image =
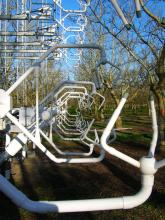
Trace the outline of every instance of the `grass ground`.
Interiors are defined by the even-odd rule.
[[[36,156],[33,155],[23,161],[14,160],[12,164],[12,173],[13,171],[12,181],[17,187],[27,194],[29,198],[36,200],[63,200],[76,199],[99,198],[104,198],[135,194],[140,188],[140,172],[129,165],[109,155],[106,156],[102,163],[78,165],[74,164],[66,165],[57,165],[53,163],[46,158],[41,153],[37,152]],[[0,193],[0,220],[84,220],[144,220],[165,220],[165,187],[164,171],[162,168],[156,175],[154,189],[149,200],[139,207],[129,210],[124,210],[106,211],[86,213],[53,214],[38,214],[30,213],[17,207],[3,195]],[[129,155],[137,159],[146,154],[151,136],[150,120],[147,117],[145,121],[140,121],[138,116],[129,120],[125,117],[124,121],[126,126],[132,126],[133,129],[123,133],[119,132],[117,141],[113,144],[116,148]],[[161,159],[165,154],[161,153],[156,156]],[[59,145],[61,140],[57,140]]]

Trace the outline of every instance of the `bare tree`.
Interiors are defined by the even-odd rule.
[[[116,12],[112,6],[110,0],[100,1],[102,0],[92,1],[88,15],[89,20],[95,24],[95,28],[102,27],[104,31],[104,34],[107,38],[107,43],[114,38],[116,46],[120,45],[123,49],[129,56],[133,61],[131,67],[135,69],[135,70],[139,69],[139,73],[138,76],[133,74],[131,79],[142,86],[142,82],[147,82],[151,90],[155,95],[158,107],[158,117],[159,121],[158,125],[159,129],[159,140],[158,142],[160,149],[165,150],[165,67],[164,62],[165,58],[164,33],[164,24],[161,19],[158,19],[160,10],[158,10],[159,3],[154,5],[149,12],[144,3],[142,7],[144,11],[141,18],[139,20],[135,18],[135,10],[131,10],[134,8],[133,1],[119,1],[125,15],[128,19],[132,27],[130,31],[126,30]],[[152,1],[147,1],[151,7]],[[150,12],[154,9],[154,13]]]

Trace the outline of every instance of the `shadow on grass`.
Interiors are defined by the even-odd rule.
[[[38,169],[38,173],[36,177],[37,181],[35,185],[39,186],[34,190],[33,186],[31,184],[28,180],[28,174],[26,171],[26,169],[23,164],[20,165],[23,173],[24,179],[26,183],[25,187],[29,189],[28,191],[28,195],[32,198],[36,200],[38,200],[37,191],[40,196],[42,200],[53,200],[53,201],[74,199],[75,195],[77,195],[77,200],[80,196],[80,194],[81,190],[78,195],[77,184],[74,180],[73,175],[68,174],[68,168],[67,171],[67,176],[65,171],[63,171],[63,167],[59,167],[61,166],[55,164],[46,158],[43,154],[37,153],[37,163],[33,162],[32,166],[37,168]],[[52,214],[36,214],[34,215],[36,216],[31,219],[48,220],[53,220],[53,219],[63,220],[74,219],[72,220],[82,219],[93,220],[92,214],[90,213],[69,213],[65,214],[59,213],[60,214],[54,213],[50,213]],[[71,171],[75,174],[74,170]],[[27,214],[27,220],[28,218],[28,212]]]
[[[108,169],[110,169],[114,176],[118,177],[122,181],[124,185],[128,185],[132,190],[130,190],[134,193],[132,195],[140,190],[141,186],[141,184],[140,180],[139,175],[136,174],[136,172],[131,174],[129,171],[130,170],[127,170],[119,168],[115,165],[106,159],[102,162]],[[156,208],[159,206],[159,208],[163,208],[164,210],[165,198],[165,193],[161,192],[160,192],[154,187],[151,195],[148,201],[152,206]],[[137,176],[139,180],[138,180],[133,176]]]
[[[57,165],[48,159],[40,152],[34,159],[29,160],[27,164],[21,161],[19,163],[20,168],[23,180],[21,190],[27,193],[30,198],[34,200],[42,199],[43,200],[58,200],[81,199],[89,198],[112,197],[114,192],[114,189],[119,187],[121,193],[128,195],[129,193],[132,195],[136,193],[140,188],[140,175],[128,166],[122,167],[122,163],[120,164],[117,159],[111,160],[107,157],[99,166],[94,164],[77,166],[69,164],[67,165]],[[3,215],[1,219],[6,220],[10,219],[19,220],[90,220],[99,219],[97,220],[123,219],[127,220],[132,218],[127,218],[125,212],[132,216],[130,212],[126,212],[122,210],[114,211],[98,212],[70,213],[62,214],[64,213],[40,214],[33,214],[26,212],[23,213],[9,201],[6,203],[3,201],[7,198],[2,198],[4,205],[1,207],[7,207],[5,211],[9,213]],[[160,192],[156,188],[154,190],[148,204],[153,208],[158,207],[164,209],[164,193]],[[106,173],[101,173],[101,167],[105,167],[107,171]],[[115,181],[119,182],[118,186],[113,187],[116,183]],[[104,186],[106,188],[103,194],[101,194]],[[27,168],[30,162],[31,169]],[[148,209],[144,207],[144,212]]]

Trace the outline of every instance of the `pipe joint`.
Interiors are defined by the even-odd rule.
[[[155,158],[153,157],[142,157],[140,161],[140,166],[141,172],[145,175],[154,175],[157,171],[157,169],[155,167]]]

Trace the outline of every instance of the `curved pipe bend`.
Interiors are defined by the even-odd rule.
[[[106,55],[104,49],[104,48],[99,45],[95,44],[58,44],[53,46],[42,55],[20,78],[6,91],[6,94],[9,95],[27,78],[31,73],[36,71],[40,66],[43,61],[52,53],[57,49],[60,48],[65,49],[69,48],[92,49],[96,49],[100,50],[100,62],[102,62],[106,61]]]
[[[116,157],[121,159],[122,160],[127,162],[136,167],[140,168],[140,162],[124,154],[112,147],[107,144],[108,138],[109,138],[109,134],[111,134],[113,128],[123,108],[128,96],[127,92],[126,94],[124,94],[124,95],[120,101],[119,105],[118,105],[110,119],[106,127],[103,132],[102,136],[101,137],[101,145],[105,151],[106,151],[112,155],[116,156]]]
[[[31,200],[24,194],[20,191],[1,175],[0,176],[0,190],[10,199],[18,206],[27,210],[31,212],[40,213],[57,212],[61,213],[70,212],[81,212],[92,211],[105,210],[124,209],[128,209],[136,207],[140,205],[146,201],[149,197],[152,191],[152,189],[154,181],[154,176],[152,175],[142,175],[142,186],[140,191],[136,194],[132,196],[127,196],[115,198],[92,199],[77,200],[61,201],[35,201]]]

